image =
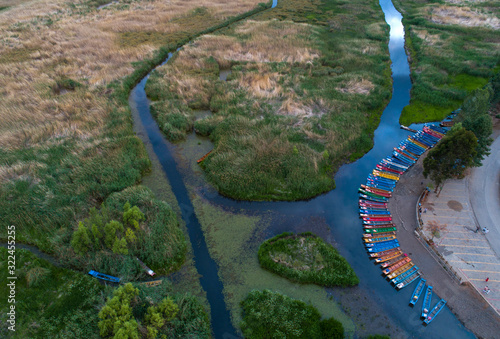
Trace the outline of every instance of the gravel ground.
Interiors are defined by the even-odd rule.
[[[450,309],[464,325],[480,338],[498,338],[500,331],[500,317],[476,291],[467,283],[461,284],[441,266],[429,251],[416,236],[415,231],[417,224],[415,207],[419,196],[423,190],[430,181],[423,178],[422,171],[422,158],[407,173],[402,176],[394,192],[393,198],[390,200],[389,207],[394,217],[394,220],[398,227],[398,232],[397,236],[402,248],[409,254],[415,263],[421,270],[429,285],[433,285],[436,293],[447,301],[447,305]]]

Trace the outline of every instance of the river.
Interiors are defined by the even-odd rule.
[[[214,205],[225,207],[234,207],[254,213],[273,211],[280,215],[286,215],[292,219],[301,219],[308,216],[319,216],[325,219],[340,252],[352,265],[360,279],[360,287],[373,297],[370,303],[376,303],[404,330],[412,337],[443,338],[474,338],[473,334],[464,328],[448,308],[444,309],[429,327],[423,327],[419,317],[419,307],[412,309],[407,306],[413,289],[410,287],[398,292],[381,276],[380,269],[369,260],[361,240],[362,229],[357,212],[357,189],[381,158],[390,154],[393,147],[410,133],[399,128],[398,120],[403,107],[409,103],[411,86],[410,73],[407,56],[404,49],[404,31],[401,14],[396,10],[390,0],[380,0],[380,5],[391,28],[389,47],[393,77],[393,96],[383,113],[380,124],[375,132],[373,149],[356,162],[342,166],[335,176],[336,186],[335,190],[307,201],[289,202],[241,202],[222,197],[207,186],[199,192]],[[144,133],[139,135],[145,143],[150,143],[154,152],[167,176],[182,212],[182,217],[186,223],[195,258],[195,265],[201,276],[200,281],[211,307],[212,327],[216,338],[230,338],[237,335],[231,323],[222,292],[223,287],[217,273],[218,269],[217,263],[210,257],[200,224],[196,216],[181,172],[174,156],[175,146],[166,141],[150,113],[148,100],[144,88],[149,74],[131,92],[129,102],[134,113],[134,122]],[[285,231],[282,223],[272,221],[269,231],[271,235]],[[277,6],[277,0],[273,0],[273,7]],[[170,59],[170,55],[164,63]]]

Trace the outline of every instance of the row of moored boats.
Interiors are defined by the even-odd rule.
[[[419,269],[401,249],[396,234],[396,226],[393,222],[392,215],[388,208],[388,202],[401,175],[405,173],[418,159],[424,152],[435,145],[446,133],[445,129],[436,125],[430,124],[424,126],[424,128],[400,143],[393,151],[391,156],[382,159],[368,176],[366,182],[359,189],[359,213],[364,229],[363,242],[369,254],[381,268],[383,273],[398,290],[407,286],[420,277]],[[434,309],[425,315],[425,321],[430,317],[429,323],[442,307],[437,312],[433,313]]]

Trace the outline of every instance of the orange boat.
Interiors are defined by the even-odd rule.
[[[198,158],[197,163],[199,163],[203,161],[212,151],[209,151],[209,152],[199,159]]]

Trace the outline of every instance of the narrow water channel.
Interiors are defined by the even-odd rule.
[[[362,158],[354,163],[342,166],[335,177],[336,189],[309,201],[289,202],[240,202],[222,197],[207,186],[201,190],[200,194],[214,205],[225,207],[234,207],[254,213],[272,211],[298,220],[310,216],[318,216],[325,219],[342,255],[350,262],[361,280],[360,287],[373,297],[370,303],[377,303],[396,324],[406,331],[410,337],[445,338],[473,338],[472,333],[465,329],[448,308],[442,311],[429,327],[423,327],[417,309],[411,309],[407,306],[412,291],[411,287],[398,292],[380,275],[380,269],[369,260],[361,240],[362,229],[357,212],[357,189],[381,158],[391,153],[392,148],[409,133],[399,128],[398,120],[403,107],[409,103],[411,85],[408,61],[404,48],[404,31],[400,16],[390,0],[380,0],[380,5],[391,28],[389,47],[393,77],[393,97],[383,113],[380,124],[375,133],[374,148]],[[129,100],[131,106],[139,118],[134,120],[134,125],[141,125],[146,134],[141,136],[144,142],[150,143],[168,178],[182,211],[182,216],[187,226],[195,257],[196,268],[201,275],[201,284],[207,293],[207,297],[211,307],[212,325],[216,338],[228,338],[237,334],[231,324],[229,313],[226,309],[222,292],[222,285],[217,274],[218,267],[209,254],[200,225],[197,219],[182,176],[172,154],[175,147],[166,141],[150,113],[148,100],[144,88],[149,74],[132,90]],[[285,231],[283,224],[275,220],[268,232],[275,234]],[[277,0],[273,0],[273,7],[277,6]]]

